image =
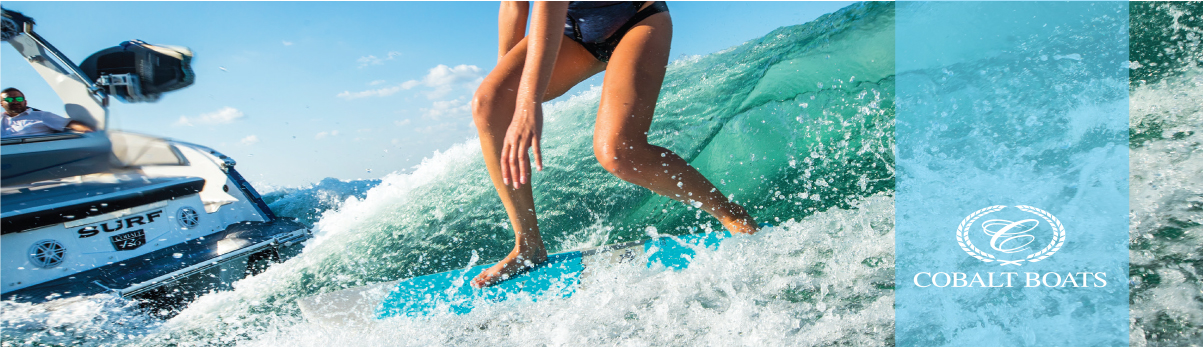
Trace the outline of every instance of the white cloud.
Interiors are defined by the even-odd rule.
[[[254,144],[260,142],[260,141],[256,135],[251,135],[244,138],[239,142],[244,145],[249,145]]]
[[[446,123],[442,123],[421,128],[414,129],[416,132],[429,134],[436,133],[447,133],[456,130],[457,127],[455,123],[448,122]]]
[[[371,82],[367,85],[373,86],[383,84],[387,81],[384,80],[376,80]]]
[[[391,95],[403,90],[408,90],[420,86],[429,88],[425,93],[428,99],[436,99],[444,97],[458,88],[467,91],[473,91],[483,80],[484,73],[479,67],[472,65],[461,65],[450,67],[441,64],[429,70],[428,74],[422,80],[410,80],[397,85],[371,90],[356,92],[345,91],[336,95],[347,100],[369,97],[382,97]]]
[[[285,46],[290,46],[294,44],[293,42],[287,41],[282,41],[282,44]]]
[[[225,107],[215,112],[202,114],[196,117],[189,118],[185,116],[181,116],[174,125],[181,126],[192,126],[196,124],[213,125],[228,124],[246,117],[241,111],[231,107]]]
[[[430,70],[427,76],[423,79],[422,83],[433,90],[427,94],[428,98],[433,99],[441,98],[452,91],[456,87],[461,87],[470,90],[474,90],[483,80],[483,75],[482,71],[479,67],[472,65],[459,65],[453,68],[441,64]]]
[[[389,51],[385,58],[381,58],[371,55],[361,57],[356,61],[360,63],[359,67],[362,68],[371,65],[383,65],[385,61],[392,60],[401,55],[401,53],[393,51]]]
[[[465,97],[457,99],[441,101],[434,101],[431,108],[425,108],[421,109],[424,118],[437,120],[456,117],[463,117],[470,116],[471,108]]]
[[[377,97],[382,97],[391,95],[403,90],[410,89],[405,87],[402,85],[393,86],[379,89],[356,92],[345,91],[335,96],[349,100],[370,97],[376,96]]]
[[[409,81],[403,82],[400,86],[405,89],[411,89],[421,84],[422,84],[422,82],[415,80],[411,80]]]
[[[327,131],[320,132],[315,135],[315,139],[323,139],[327,137],[333,136],[337,136],[339,135],[339,131],[335,130],[334,131],[326,132]]]
[[[405,120],[396,121],[392,122],[397,126],[404,126],[410,124],[411,120],[409,119],[403,119]]]

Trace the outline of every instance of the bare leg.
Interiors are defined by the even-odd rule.
[[[604,168],[623,180],[645,187],[661,195],[701,208],[716,218],[732,233],[753,233],[758,230],[755,222],[743,207],[731,202],[708,180],[679,156],[664,148],[647,143],[647,134],[665,73],[672,33],[672,24],[668,13],[660,13],[647,18],[625,35],[613,54],[607,69],[594,138],[595,155]]]
[[[518,190],[502,182],[500,163],[501,149],[515,109],[515,101],[527,50],[527,40],[523,39],[503,57],[477,90],[472,105],[474,120],[479,133],[484,159],[492,181],[508,214],[515,233],[515,247],[509,255],[497,264],[484,271],[471,281],[474,287],[489,286],[546,261],[547,253],[539,232],[532,192],[530,184],[523,185]],[[549,100],[564,93],[577,83],[603,70],[605,66],[575,42],[565,39],[561,44],[545,100]]]

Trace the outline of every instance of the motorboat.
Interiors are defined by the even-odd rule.
[[[41,302],[61,298],[109,293],[128,298],[177,301],[228,287],[236,281],[301,252],[302,242],[312,237],[310,229],[295,220],[274,215],[254,188],[235,169],[236,161],[208,147],[149,135],[105,129],[110,99],[133,103],[155,101],[163,94],[192,84],[191,51],[186,48],[154,45],[135,40],[98,52],[77,65],[34,31],[34,20],[7,8],[3,12],[3,39],[34,68],[64,102],[65,116],[97,130],[84,133],[69,132],[3,138],[0,147],[2,174],[0,189],[0,298],[25,302]]]

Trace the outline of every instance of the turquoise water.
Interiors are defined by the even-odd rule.
[[[152,318],[127,302],[104,296],[59,300],[37,305],[0,302],[2,345],[290,346],[367,345],[720,345],[894,345],[894,259],[894,24],[893,3],[857,4],[809,23],[777,29],[761,38],[714,54],[683,59],[671,63],[650,139],[681,154],[760,220],[780,225],[776,230],[728,242],[714,252],[701,252],[687,271],[654,273],[637,267],[614,266],[602,269],[572,298],[534,301],[527,298],[483,305],[469,315],[438,314],[419,319],[401,317],[349,328],[313,325],[302,319],[294,301],[308,295],[492,262],[512,247],[512,233],[485,173],[477,141],[473,140],[432,155],[410,174],[392,174],[378,181],[321,181],[310,187],[264,193],[275,212],[313,224],[318,235],[298,257],[236,284],[233,291],[207,294],[169,320]],[[1180,346],[1203,340],[1202,272],[1203,158],[1199,148],[1203,141],[1203,71],[1200,67],[1200,3],[1132,4],[1132,81],[1130,85],[1131,141],[1131,342],[1138,346]],[[593,160],[590,131],[600,92],[595,89],[548,106],[544,148],[547,170],[535,175],[534,187],[545,237],[553,253],[663,234],[679,234],[718,227],[706,214],[611,177]]]
[[[891,292],[893,149],[893,4],[867,3],[849,7],[806,24],[780,28],[758,39],[715,53],[671,62],[649,136],[651,142],[674,150],[712,180],[722,192],[748,207],[754,218],[781,226],[776,230],[726,243],[716,251],[699,253],[688,270],[663,273],[623,264],[602,269],[571,298],[533,301],[521,297],[501,303],[481,303],[471,314],[392,318],[348,330],[305,323],[295,303],[298,298],[330,291],[495,262],[511,250],[513,233],[483,166],[478,141],[472,140],[431,156],[409,174],[391,174],[378,182],[326,180],[308,188],[281,190],[264,195],[275,212],[313,224],[317,234],[300,256],[236,284],[233,291],[207,294],[169,320],[130,320],[131,307],[108,297],[92,297],[68,305],[74,312],[51,311],[48,305],[6,304],[4,340],[70,344],[201,345],[327,345],[352,341],[362,345],[563,344],[716,344],[757,342],[769,345],[830,344],[887,344],[892,331]],[[547,106],[542,146],[546,169],[533,177],[541,229],[552,253],[667,234],[684,234],[721,228],[717,222],[701,211],[614,178],[597,164],[591,146],[599,90],[594,89]]]

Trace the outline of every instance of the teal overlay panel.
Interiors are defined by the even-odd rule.
[[[1129,345],[1128,255],[1128,4],[1124,2],[900,2],[896,4],[896,259],[895,343],[900,346],[1125,346]]]

